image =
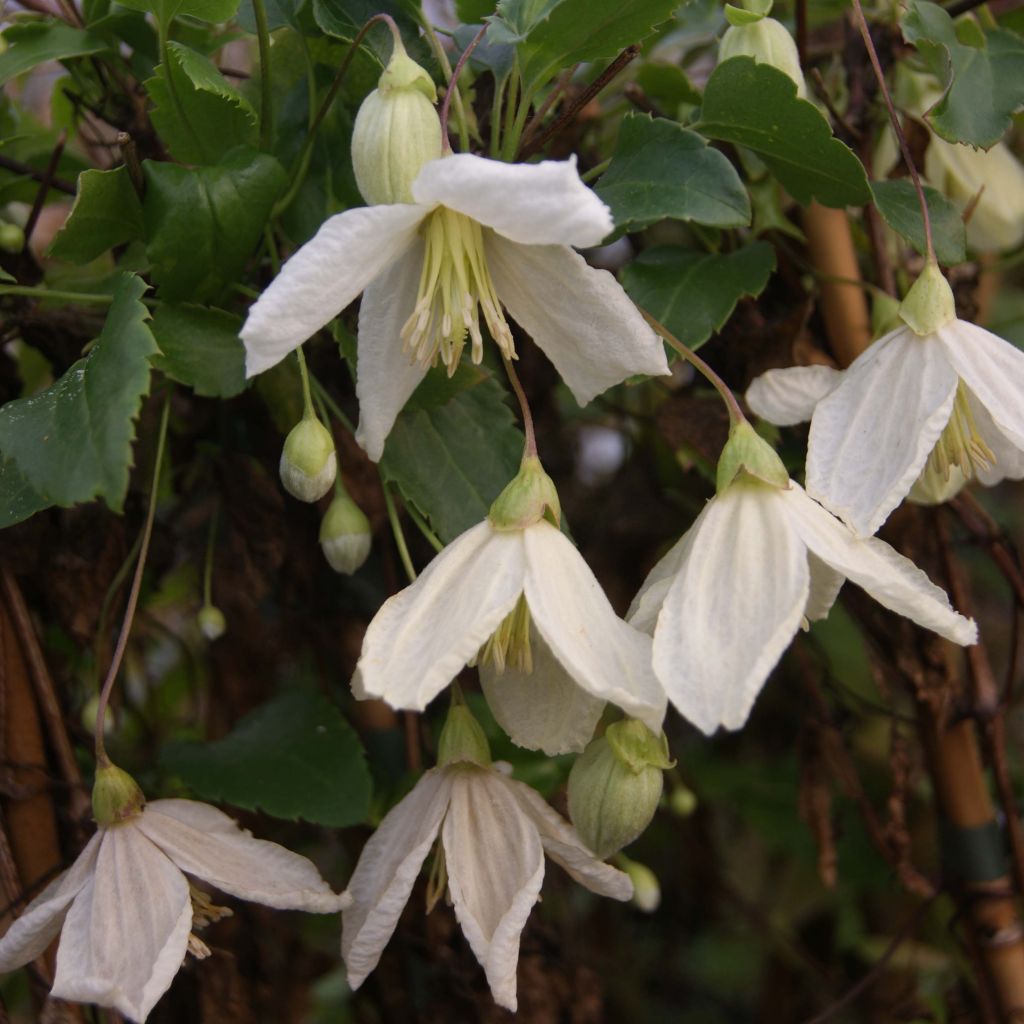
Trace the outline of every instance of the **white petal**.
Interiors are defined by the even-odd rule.
[[[633,884],[625,873],[597,859],[583,843],[574,829],[529,786],[508,778],[506,784],[537,828],[546,853],[576,881],[595,893],[622,901],[630,899],[633,893]]]
[[[352,686],[358,697],[380,697],[396,708],[422,710],[474,656],[514,606],[523,590],[525,554],[521,531],[494,531],[486,520],[457,537],[431,563],[414,583],[386,601],[368,626]]]
[[[497,772],[465,766],[453,774],[450,809],[442,828],[450,895],[458,921],[476,957],[483,967],[494,999],[500,1005],[514,1012],[517,1008],[516,981],[520,934],[539,895],[544,873],[543,848],[536,828],[507,787],[507,780]]]
[[[807,604],[803,615],[810,621],[824,619],[832,608],[845,581],[843,574],[833,569],[814,554],[808,550],[808,563],[810,575],[810,585]]]
[[[966,388],[969,407],[978,433],[991,452],[994,460],[992,465],[978,470],[977,479],[986,486],[992,486],[1005,478],[1015,480],[1024,478],[1024,448],[1020,448],[998,428],[988,411],[970,390]],[[948,497],[953,496],[960,488],[952,488]],[[951,481],[959,470],[954,466]]]
[[[240,334],[246,349],[246,373],[251,377],[273,366],[347,307],[381,271],[392,263],[412,244],[418,225],[430,209],[417,206],[399,204],[352,209],[329,218],[314,236],[287,261],[279,274],[252,307]]]
[[[543,520],[524,531],[527,566],[524,592],[535,626],[561,664],[578,685],[597,698],[615,703],[630,715],[644,721],[655,732],[660,731],[666,707],[665,695],[651,668],[651,640],[618,617],[587,564],[571,542],[552,525]]]
[[[581,406],[609,387],[637,374],[662,375],[670,373],[662,344],[610,273],[590,267],[580,255],[562,246],[522,246],[492,235],[485,240],[487,257],[497,294],[512,316],[547,355]]]
[[[349,902],[345,894],[336,895],[322,878],[311,861],[275,843],[256,839],[228,816],[207,805],[180,800],[150,802],[135,825],[182,870],[231,895],[280,909],[298,909],[321,913],[338,911]],[[191,808],[203,808],[200,814],[193,813]],[[193,816],[193,823],[188,823],[182,818]],[[217,824],[210,828],[215,815]]]
[[[812,365],[769,370],[754,379],[745,394],[746,404],[758,416],[778,426],[789,426],[810,420],[818,402],[834,389],[842,378],[841,372],[831,367],[822,365]]]
[[[565,162],[547,161],[535,164],[510,164],[469,154],[457,154],[427,163],[413,184],[412,193],[418,204],[440,204],[464,214],[516,242],[534,245],[570,245],[580,247],[596,246],[612,231],[614,224],[608,207],[580,180],[574,157]]]
[[[937,331],[935,336],[941,344],[952,367],[989,414],[1000,432],[1020,450],[1024,450],[1024,352],[1003,339],[967,321],[956,320]]]
[[[86,884],[94,868],[102,833],[94,835],[71,867],[49,883],[27,906],[10,927],[0,941],[0,972],[10,971],[33,960],[44,952],[61,929],[68,907]]]
[[[392,934],[424,861],[436,837],[449,803],[452,772],[434,769],[426,772],[412,791],[386,815],[364,848],[348,886],[353,902],[342,914],[342,950],[350,987],[356,989],[375,967]]]
[[[793,526],[809,549],[823,561],[865,590],[882,605],[964,646],[976,642],[977,630],[975,623],[952,610],[945,592],[933,584],[922,570],[878,538],[860,538],[807,495],[796,483],[783,496]]]
[[[635,628],[649,635],[653,635],[658,616],[667,594],[676,576],[687,558],[694,534],[691,529],[680,538],[650,571],[633,600],[627,613],[626,620]]]
[[[605,701],[591,696],[567,673],[531,621],[530,636],[533,670],[529,673],[508,665],[501,673],[489,661],[479,666],[480,681],[489,706],[497,722],[517,745],[553,756],[564,753],[582,751],[591,738],[605,706]]]
[[[94,873],[73,903],[62,932],[52,993],[54,997],[114,1007],[134,1021],[143,1021],[159,998],[167,991],[184,958],[192,919],[189,888],[184,874],[131,823],[104,829]]]
[[[654,632],[654,669],[678,711],[709,735],[719,726],[740,729],[768,675],[796,632],[808,601],[810,580],[805,547],[789,526],[779,490],[764,484],[733,484],[707,505],[690,531],[694,534],[689,554],[666,597]]]
[[[356,391],[359,402],[360,416],[356,439],[375,463],[383,455],[384,444],[398,414],[425,375],[426,368],[403,352],[401,331],[414,308],[423,261],[424,244],[422,239],[416,239],[408,250],[369,284],[365,291],[360,308],[358,330],[358,358]]]
[[[863,536],[871,536],[910,490],[949,419],[958,378],[934,338],[920,338],[908,327],[901,327],[873,344],[846,370],[838,386],[817,405],[810,426],[806,475],[808,492]]]

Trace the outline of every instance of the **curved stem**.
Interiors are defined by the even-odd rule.
[[[432,51],[440,66],[447,83],[453,76],[453,70],[446,51],[437,36],[438,29],[421,11],[420,22]],[[461,95],[456,92],[453,103],[456,117],[458,121],[461,151],[467,152],[470,146],[468,126],[464,106]]]
[[[412,561],[390,489],[382,479],[382,487],[388,516],[394,538],[402,563],[410,582],[415,582],[417,575]]]
[[[269,30],[264,0],[252,0],[252,5],[257,34],[260,64],[261,94],[260,121],[260,149],[269,152],[273,136],[273,90],[272,86]]]
[[[310,378],[303,350],[301,346],[295,350],[302,384],[304,411],[304,417],[309,418],[315,417],[315,409],[311,393]]]
[[[308,373],[312,388],[318,399],[324,403],[331,413],[345,428],[350,434],[355,435],[355,426],[345,414],[319,381],[314,374]]]
[[[450,144],[448,140],[448,119],[453,93],[457,92],[457,85],[458,79],[468,59],[482,40],[489,26],[485,24],[476,34],[464,50],[455,67],[449,80],[440,113],[442,144],[450,152]]]
[[[504,366],[513,390],[519,403],[522,416],[525,438],[524,458],[537,456],[537,449],[533,417],[523,387],[516,371],[511,361],[503,357]]]

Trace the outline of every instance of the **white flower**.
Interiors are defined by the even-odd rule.
[[[610,273],[589,267],[569,246],[596,246],[614,227],[608,208],[581,182],[573,161],[512,165],[460,153],[426,163],[411,186],[415,204],[380,205],[349,210],[327,220],[314,238],[296,253],[250,311],[242,331],[249,377],[274,365],[365,292],[359,316],[357,390],[361,410],[357,439],[375,462],[399,411],[430,367],[440,360],[453,373],[469,336],[475,363],[483,357],[479,313],[505,356],[515,358],[515,348],[502,305],[546,353],[580,404],[634,374],[667,374],[664,349]]]
[[[744,474],[710,500],[690,529],[649,574],[627,616],[635,626],[653,633],[653,661],[655,672],[678,711],[709,735],[720,726],[734,730],[744,725],[757,694],[804,619],[825,618],[846,578],[865,589],[881,604],[962,645],[976,642],[976,625],[952,610],[944,592],[929,581],[924,573],[888,545],[875,538],[860,539],[790,480],[787,488],[769,485]]]
[[[169,798],[148,803],[140,813],[124,822],[100,828],[73,864],[33,900],[0,941],[0,971],[9,971],[38,957],[60,932],[52,996],[114,1007],[131,1020],[142,1022],[170,985],[189,949],[201,956],[209,952],[190,932],[223,913],[191,888],[187,875],[202,879],[223,892],[280,909],[300,909],[321,913],[338,911],[348,904],[348,894],[335,895],[310,861],[274,843],[254,839],[225,814],[206,804]]]
[[[634,889],[627,875],[599,861],[585,848],[572,828],[529,787],[506,776],[501,770],[463,762],[427,771],[410,794],[389,812],[363,851],[348,887],[354,902],[343,913],[342,949],[351,988],[356,989],[376,966],[402,912],[424,861],[440,832],[448,889],[457,919],[477,959],[483,967],[495,1001],[509,1010],[516,1010],[516,971],[521,931],[540,892],[544,874],[544,852],[563,867],[575,880],[595,893],[628,901]]]

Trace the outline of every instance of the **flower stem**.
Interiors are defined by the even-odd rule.
[[[520,406],[522,416],[525,439],[524,458],[537,456],[537,449],[534,422],[527,398],[517,373],[511,361],[503,356],[503,362],[511,385]]]
[[[440,552],[444,547],[443,543],[429,526],[423,517],[416,509],[412,503],[407,503],[405,509],[410,518],[430,545],[433,547],[436,552]]]
[[[457,85],[458,79],[468,59],[482,40],[489,26],[485,24],[479,30],[462,53],[449,79],[440,113],[442,145],[450,152],[450,144],[448,140],[448,126],[449,112],[453,94],[457,92]]]
[[[136,610],[154,522],[159,484],[168,428],[172,392],[168,390],[165,398],[158,430],[157,446],[148,506],[137,563],[119,636],[98,701],[94,731],[94,743],[97,762],[102,765],[108,763],[104,738],[104,726],[109,699],[123,659]]]
[[[260,149],[266,152],[270,151],[273,135],[273,92],[271,74],[270,41],[268,23],[264,0],[252,0],[252,5],[257,35],[260,65],[261,91],[260,122]]]
[[[353,424],[314,375],[309,372],[309,378],[312,388],[318,399],[324,403],[331,413],[345,428],[351,434],[355,435],[355,428]]]
[[[453,74],[452,67],[447,54],[437,35],[439,30],[421,10],[420,21],[427,39],[447,81],[451,81]],[[458,121],[461,151],[468,152],[470,147],[469,133],[465,110],[461,95],[456,92],[454,99],[455,114]]]
[[[211,515],[205,552],[203,579],[203,606],[207,607],[212,605],[212,577],[216,537],[219,520],[220,506],[220,497],[215,500],[213,511]]]
[[[315,408],[311,393],[310,378],[302,346],[300,346],[295,350],[302,384],[304,409],[304,417],[309,418],[315,417]]]
[[[390,489],[386,483],[382,481],[382,487],[389,521],[402,564],[411,583],[416,581],[417,575],[412,561]]]

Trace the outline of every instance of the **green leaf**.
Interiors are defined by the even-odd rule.
[[[261,236],[275,201],[286,188],[287,175],[275,158],[246,149],[233,150],[218,166],[190,169],[168,163],[144,162],[147,185],[144,207],[148,255],[152,264],[152,276],[165,300],[203,301],[217,297],[241,272]]]
[[[281,696],[247,714],[227,737],[211,743],[173,743],[162,752],[162,767],[180,776],[198,796],[290,820],[303,819],[311,823],[342,828],[367,820],[372,784],[359,738],[334,704],[322,695],[295,691]]]
[[[890,227],[905,238],[923,255],[926,251],[924,226],[917,194],[912,183],[905,179],[873,182],[871,186],[877,208]],[[960,212],[950,199],[930,186],[923,186],[928,206],[935,252],[939,262],[948,265],[964,262],[966,256],[965,226]]]
[[[324,33],[351,41],[369,18],[381,13],[390,15],[398,24],[407,45],[411,45],[418,37],[418,26],[414,19],[414,4],[401,0],[313,0],[313,12],[316,23]],[[390,57],[392,45],[390,35],[382,26],[371,31],[362,45],[385,59]]]
[[[644,115],[629,115],[622,122],[617,145],[610,164],[595,190],[611,209],[617,226],[638,230],[664,218],[671,218],[720,227],[735,227],[749,225],[751,213],[748,195],[736,171],[725,155],[707,145],[702,137],[673,122]]]
[[[78,191],[70,214],[49,248],[49,255],[80,264],[88,263],[111,248],[143,237],[144,228],[141,203],[133,187],[126,166],[107,171],[91,169],[83,172],[78,179]]]
[[[211,23],[220,23],[228,21],[234,17],[239,5],[239,0],[118,0],[121,6],[134,10],[154,14],[160,24],[169,25],[174,17],[182,15],[190,16]]]
[[[922,0],[910,0],[902,25],[904,39],[916,46],[930,69],[939,79],[946,91],[941,100],[929,111],[927,118],[939,135],[951,142],[960,142],[987,149],[996,143],[1009,128],[1012,115],[1024,104],[1024,40],[1014,32],[998,28],[983,34],[973,22],[954,23],[949,14],[936,4]],[[970,26],[974,31],[957,33],[960,26]]]
[[[73,365],[55,384],[37,395],[8,402],[0,410],[0,451],[17,462],[18,468],[43,501],[68,506],[102,496],[113,510],[120,512],[128,485],[135,420],[150,383],[149,359],[158,349],[146,322],[149,313],[140,300],[147,287],[136,275],[126,274],[118,281],[103,330],[88,355]]]
[[[197,394],[206,397],[229,398],[241,393],[246,385],[244,346],[238,336],[242,323],[241,318],[219,309],[193,305],[176,305],[168,303],[160,306],[154,315],[151,328],[161,353],[153,359],[153,365],[173,379],[194,389]]]
[[[774,176],[800,204],[807,205],[814,199],[826,206],[838,208],[866,203],[872,198],[866,174],[860,161],[848,147],[833,137],[827,121],[812,104],[797,97],[795,84],[785,73],[747,57],[734,57],[718,65],[707,82],[698,130],[706,136],[744,146],[757,153]]]
[[[103,39],[89,32],[58,22],[24,22],[9,27],[2,33],[7,45],[6,51],[0,54],[0,85],[46,61],[62,60],[99,53],[107,49],[108,45]]]
[[[622,283],[630,297],[657,319],[691,349],[697,349],[726,323],[741,296],[757,296],[765,287],[775,265],[774,248],[766,242],[757,242],[727,254],[709,254],[676,247],[665,247],[648,250],[626,267],[622,274]]]
[[[506,391],[492,376],[476,385],[459,392],[442,405],[424,403],[418,390],[398,418],[388,438],[380,465],[385,480],[396,483],[406,500],[411,501],[430,520],[439,537],[447,543],[485,517],[492,502],[518,470],[524,442],[506,398]]]
[[[255,144],[257,131],[257,115],[249,101],[230,85],[212,62],[193,49],[172,41],[168,45],[169,64],[158,65],[154,76],[145,83],[155,107],[150,113],[154,125],[172,156],[183,162],[197,164],[215,164],[234,147]]]
[[[39,496],[30,483],[12,459],[4,459],[0,452],[0,529],[22,522],[41,510],[48,507],[50,503]]]

